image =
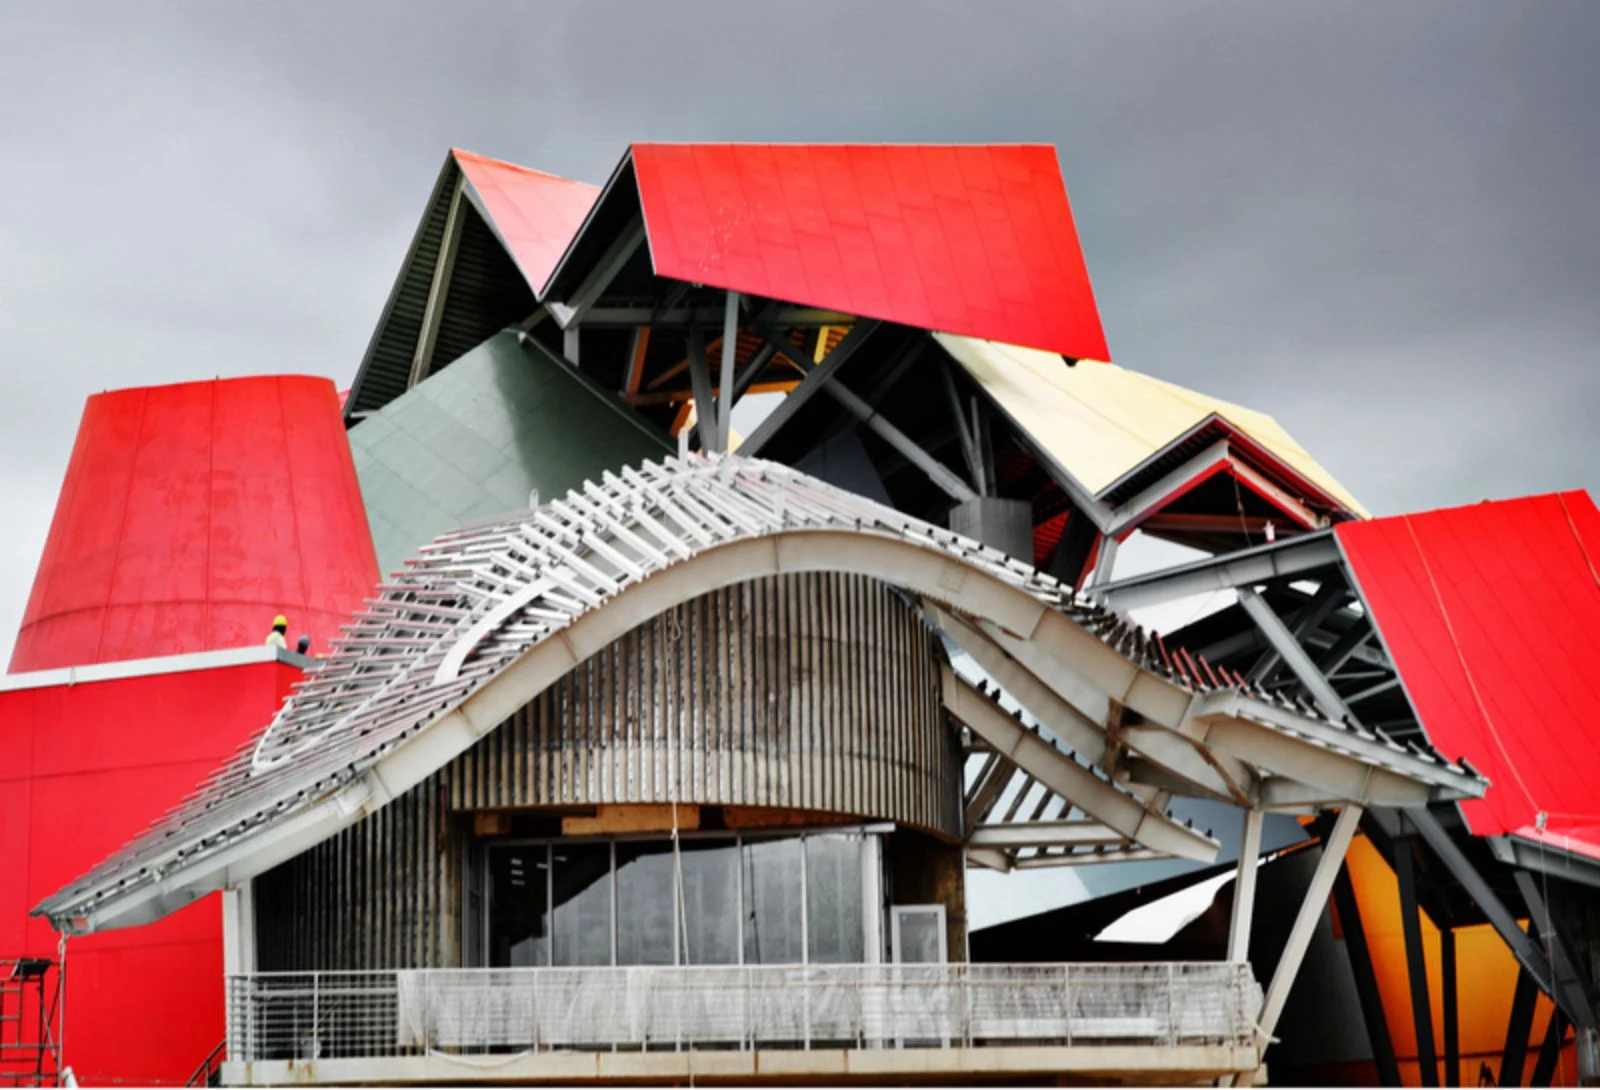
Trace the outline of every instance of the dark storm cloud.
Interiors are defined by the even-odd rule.
[[[630,139],[1046,141],[1058,145],[1113,351],[1119,361],[1271,412],[1375,510],[1392,511],[1599,482],[1596,288],[1600,286],[1600,133],[1596,132],[1600,11],[1590,4],[1299,5],[845,4],[27,4],[0,0],[0,355],[9,380],[0,445],[8,528],[0,556],[0,654],[10,645],[85,396],[102,388],[251,372],[311,371],[349,382],[444,153],[451,144],[601,182]]]

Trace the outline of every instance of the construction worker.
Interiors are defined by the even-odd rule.
[[[288,624],[286,616],[279,614],[274,618],[272,630],[265,639],[265,645],[287,650],[286,632]]]

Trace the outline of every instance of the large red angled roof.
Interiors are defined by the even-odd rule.
[[[1471,831],[1481,836],[1512,834],[1543,840],[1600,859],[1600,728],[1600,667],[1595,634],[1600,631],[1600,512],[1586,492],[1577,491],[1338,525],[1335,530],[1369,610],[1432,744],[1450,758],[1465,758],[1493,784],[1485,798],[1460,804]]]
[[[500,240],[515,261],[536,298],[540,293],[600,192],[598,187],[452,148],[452,154]]]
[[[974,146],[634,144],[632,154],[655,272],[659,275],[816,307],[1099,360],[1109,356],[1054,148],[1047,146]]]

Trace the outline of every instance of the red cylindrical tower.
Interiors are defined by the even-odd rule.
[[[93,396],[88,401],[10,666],[16,672],[252,645],[263,641],[277,613],[287,615],[289,646],[305,633],[320,653],[378,581],[375,555],[334,385],[324,378],[273,375],[121,390]]]

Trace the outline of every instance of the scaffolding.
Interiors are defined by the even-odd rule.
[[[0,960],[0,1086],[54,1087],[61,1083],[59,1017],[64,979],[57,962],[48,958],[25,957]]]

